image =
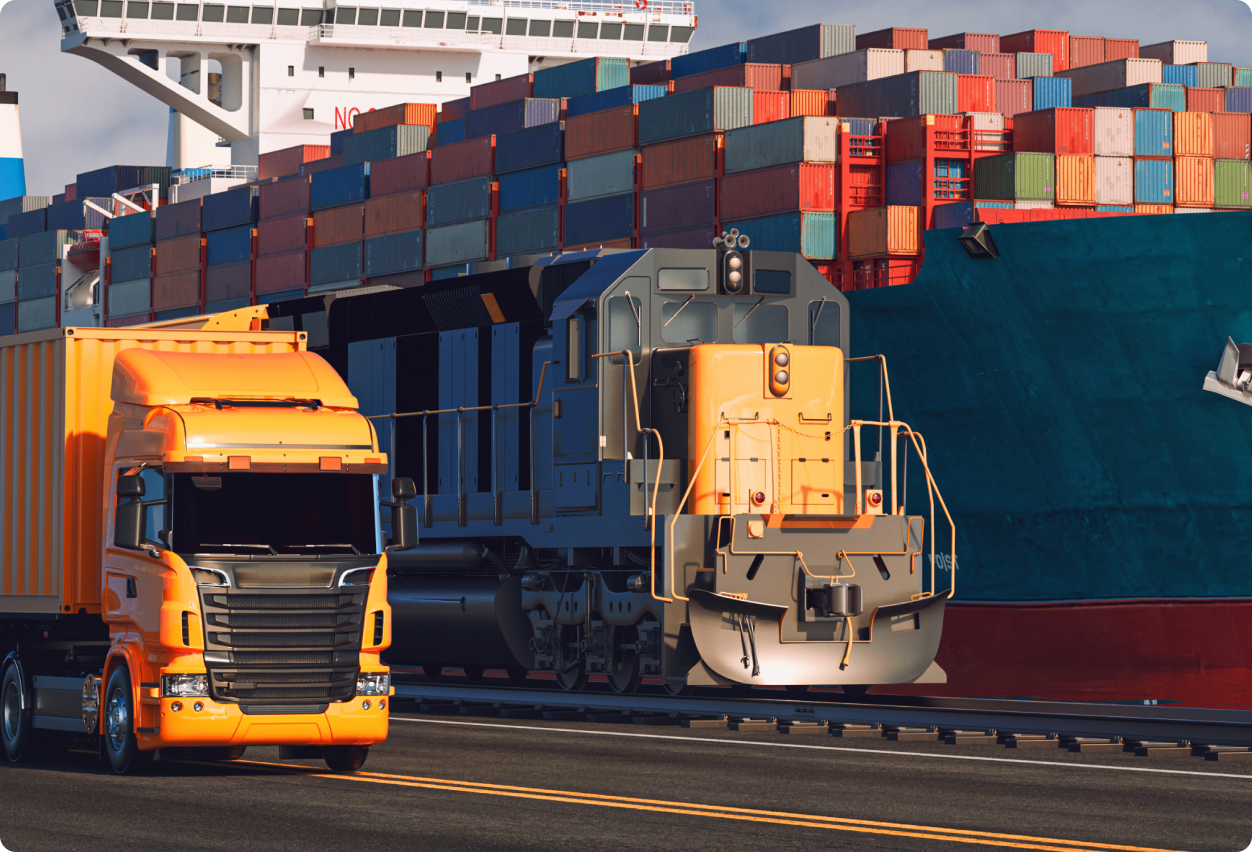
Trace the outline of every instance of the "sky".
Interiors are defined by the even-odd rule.
[[[691,49],[701,49],[815,23],[855,24],[859,33],[891,26],[926,27],[934,37],[965,31],[1011,33],[1031,28],[1066,29],[1075,35],[1138,38],[1143,45],[1173,39],[1209,41],[1209,59],[1252,67],[1252,7],[1240,0],[935,0],[856,0],[695,0],[700,23]],[[7,74],[9,90],[19,91],[28,192],[34,196],[58,194],[78,173],[118,163],[159,165],[165,163],[168,108],[87,59],[59,53],[60,25],[51,0],[0,0],[0,73]]]

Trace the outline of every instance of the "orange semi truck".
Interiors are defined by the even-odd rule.
[[[374,430],[337,372],[307,350],[304,332],[260,331],[263,309],[246,309],[190,322],[121,329],[67,328],[0,338],[0,733],[7,759],[20,762],[56,740],[90,739],[119,773],[139,772],[159,750],[190,748],[219,759],[237,759],[248,745],[280,745],[288,756],[321,756],[336,772],[359,769],[371,747],[387,737],[390,677],[379,656],[390,645],[391,617],[387,602],[386,551],[411,547],[417,538],[413,483],[396,479],[388,505],[396,543],[383,547],[378,482],[388,469]]]

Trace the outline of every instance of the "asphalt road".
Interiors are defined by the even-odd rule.
[[[1240,852],[1252,842],[1252,763],[1207,762],[1197,758],[1142,758],[1121,754],[1077,754],[1047,750],[1011,751],[994,745],[960,746],[616,724],[425,716],[400,711],[393,717],[392,734],[356,776],[330,776],[319,761],[279,760],[277,749],[253,748],[235,764],[158,761],[146,778],[119,778],[88,754],[66,753],[39,764],[0,767],[0,843],[10,852],[142,850],[544,850],[707,850],[750,849],[965,850],[999,848],[1058,850],[1156,849]]]

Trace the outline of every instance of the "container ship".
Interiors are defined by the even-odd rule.
[[[716,236],[737,231],[756,249],[799,253],[852,301],[851,345],[857,354],[886,354],[889,369],[908,377],[893,414],[924,431],[961,537],[935,569],[957,575],[939,660],[949,682],[911,688],[925,693],[1247,706],[1252,590],[1240,537],[1252,480],[1243,475],[1245,365],[1236,344],[1252,339],[1238,296],[1252,195],[1252,70],[1209,60],[1206,42],[1081,36],[1053,29],[941,36],[905,26],[858,34],[854,26],[823,24],[691,52],[696,16],[691,3],[490,5],[444,2],[439,9],[342,7],[334,0],[292,10],[114,0],[57,0],[64,50],[93,59],[171,106],[168,163],[79,173],[58,196],[0,200],[0,335],[67,325],[126,326],[270,303],[272,317],[308,331],[311,349],[329,346],[332,327],[370,325],[353,297],[541,263],[582,250],[586,264],[620,249],[709,247]],[[408,383],[371,347],[352,345],[347,380],[371,414],[394,413]],[[0,154],[16,132],[16,94],[10,126],[0,125]]]

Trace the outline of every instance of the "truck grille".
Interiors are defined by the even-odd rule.
[[[306,704],[349,700],[354,696],[363,631],[366,590],[350,591],[311,589],[306,593],[293,593],[288,589],[270,594],[257,590],[239,594],[202,586],[201,600],[204,616],[205,660],[210,676],[210,688],[213,699],[227,703]]]

